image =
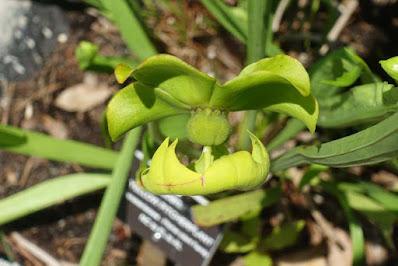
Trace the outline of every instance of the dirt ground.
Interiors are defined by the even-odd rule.
[[[93,9],[82,9],[80,4],[73,4],[65,11],[72,27],[67,42],[60,44],[48,59],[43,68],[33,79],[23,82],[3,84],[4,96],[8,102],[4,109],[0,109],[0,122],[49,134],[56,137],[73,139],[103,146],[104,142],[101,136],[99,122],[106,103],[106,99],[99,100],[95,106],[84,112],[71,112],[59,107],[56,101],[60,94],[88,79],[93,79],[112,94],[119,88],[111,74],[84,73],[80,70],[73,54],[80,40],[89,40],[101,46],[101,53],[108,55],[127,55],[128,51],[119,36],[116,28]],[[210,16],[197,1],[187,1],[182,10],[174,13],[169,10],[160,10],[158,16],[148,20],[160,50],[176,55],[204,71],[214,74],[222,80],[227,80],[238,73],[244,62],[244,46],[235,40],[212,19],[202,19]],[[39,260],[19,247],[12,236],[16,232],[61,261],[77,264],[81,255],[96,214],[96,210],[101,200],[101,192],[78,198],[30,216],[6,226],[4,240],[11,248],[11,255],[25,265],[41,265]],[[361,1],[361,6],[357,9],[333,46],[350,45],[369,63],[371,68],[383,75],[377,63],[379,59],[397,55],[398,18],[392,19],[397,7],[375,5],[370,1]],[[73,164],[66,164],[2,152],[0,152],[0,199],[52,177],[89,170]],[[167,263],[162,254],[156,252],[154,247],[140,239],[118,219],[114,224],[103,265],[150,265],[154,263]],[[309,65],[318,57],[316,42],[303,45],[303,35],[295,34],[302,31],[301,27],[308,27],[315,37],[322,31],[327,14],[322,10],[311,25],[299,22],[303,14],[296,10],[289,10],[285,17],[296,19],[284,19],[275,38],[279,40],[284,51],[300,59],[304,64]],[[324,255],[327,244],[321,244],[318,225],[308,218],[308,213],[301,208],[302,196],[286,186],[287,196],[283,202],[268,210],[267,218],[272,226],[272,219],[277,219],[277,211],[273,208],[291,208],[297,216],[306,219],[308,231],[302,237],[300,246],[275,254],[277,258],[289,253],[299,261],[300,256],[308,257],[308,254]],[[211,265],[243,265],[236,256],[217,253]],[[344,224],[342,213],[335,213],[336,203],[331,199],[327,199],[324,212],[337,224]],[[303,242],[307,248],[306,253],[302,251]],[[370,229],[366,234],[371,235],[375,229]],[[385,249],[380,248],[383,257]],[[341,232],[342,238],[348,235]],[[0,246],[0,252],[5,249]]]

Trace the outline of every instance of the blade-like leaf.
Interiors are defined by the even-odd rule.
[[[157,53],[156,49],[148,37],[143,26],[140,21],[134,10],[127,0],[101,0],[102,5],[107,11],[111,13],[111,18],[118,28],[121,34],[127,45],[134,54],[141,60],[142,60]]]
[[[187,139],[188,135],[186,125],[187,124],[190,117],[190,115],[188,114],[183,114],[181,115],[173,116],[164,118],[160,120],[159,120],[158,124],[160,132],[165,136],[170,138],[171,139]]]
[[[201,0],[202,3],[221,24],[238,39],[244,42],[247,37],[247,17],[246,13],[244,9],[240,7],[230,7],[225,4],[221,1],[207,0]]]
[[[301,121],[297,119],[289,119],[286,124],[284,128],[279,132],[277,136],[276,136],[268,143],[267,148],[270,152],[271,151],[279,147],[295,136],[305,128],[305,126],[302,121]]]
[[[124,83],[130,76],[132,74],[133,70],[133,68],[128,65],[122,64],[118,64],[115,69],[114,72],[117,82],[120,84]]]
[[[153,87],[163,96],[165,100],[172,98],[172,102],[177,101],[189,106],[206,106],[211,96],[216,80],[213,78],[203,73],[176,57],[164,54],[153,56],[146,60],[133,71],[133,77],[141,83]]]
[[[296,165],[307,163],[314,163],[336,167],[346,167],[356,165],[367,165],[389,160],[398,156],[398,113],[395,114],[373,126],[352,135],[317,146],[301,147],[295,148],[276,159],[271,164],[271,171],[280,171]]]
[[[93,174],[84,173],[80,174],[75,174],[54,178],[31,187],[6,198],[0,200],[0,226],[22,217],[46,208],[63,202],[72,198],[101,189],[107,186],[110,181],[110,175],[100,174]]]
[[[398,110],[398,89],[387,83],[373,83],[355,87],[345,93],[336,96],[336,104],[335,104],[329,108],[321,110],[318,123],[320,126],[329,128],[330,127],[334,128],[339,127],[352,126],[369,122],[378,121],[384,118],[390,114]]]
[[[351,239],[353,248],[353,265],[357,266],[362,265],[364,260],[365,254],[365,247],[364,234],[360,225],[353,211],[350,206],[349,201],[346,195],[337,189],[336,184],[329,182],[321,182],[320,185],[324,190],[332,195],[337,199],[343,210],[347,220],[349,226],[350,234]]]
[[[107,169],[112,169],[113,166],[117,158],[118,152],[88,144],[70,140],[66,140],[56,139],[43,134],[20,129],[4,125],[0,125],[0,149],[21,154],[65,162],[72,162],[91,167]]]
[[[211,226],[235,220],[240,217],[248,213],[260,210],[265,207],[272,205],[280,199],[281,193],[280,187],[266,190],[259,190],[248,192],[214,201],[207,206],[199,205],[192,207],[192,212],[193,218],[196,224],[204,226]]]
[[[108,127],[111,138],[115,140],[127,131],[140,125],[161,118],[187,112],[186,110],[178,108],[167,103],[158,97],[155,93],[154,88],[152,88],[136,82],[129,85],[118,92],[112,99],[108,105],[106,114],[108,123]]]

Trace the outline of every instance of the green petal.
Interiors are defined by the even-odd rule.
[[[191,106],[206,106],[209,100],[213,90],[213,88],[216,83],[215,79],[203,73],[181,60],[173,56],[163,54],[150,57],[146,60],[133,71],[133,77],[139,82],[156,88],[169,98],[173,98],[178,101]]]
[[[115,140],[125,133],[129,130],[145,123],[169,116],[183,113],[188,111],[183,109],[173,106],[159,98],[155,93],[155,89],[138,83],[133,83],[118,92],[112,99],[108,105],[106,113],[109,131],[112,140]]]
[[[179,161],[175,153],[175,149],[177,141],[168,146],[169,139],[165,140],[155,153],[149,171],[143,173],[140,180],[144,188],[154,193],[159,194],[199,195],[210,194],[232,189],[238,189],[242,190],[251,189],[260,185],[266,180],[269,168],[269,156],[261,142],[255,136],[251,134],[253,149],[252,154],[246,151],[240,151],[236,153],[224,156],[216,160],[201,174],[193,171],[189,169]]]
[[[241,75],[226,84],[221,88],[214,91],[210,104],[212,108],[221,108],[231,111],[238,111],[242,110],[266,108],[271,111],[275,111],[285,113],[294,117],[304,122],[311,131],[314,131],[319,111],[317,102],[312,95],[307,96],[303,96],[291,82],[282,76],[266,71],[255,71],[250,74]]]
[[[304,96],[310,95],[310,80],[307,72],[303,66],[299,61],[292,57],[285,55],[278,55],[273,57],[260,60],[259,61],[249,65],[243,69],[238,77],[246,76],[259,71],[266,71],[280,76],[287,80]]]

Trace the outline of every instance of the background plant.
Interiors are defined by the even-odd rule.
[[[397,195],[369,182],[358,182],[358,178],[341,180],[335,175],[348,172],[335,170],[334,168],[384,162],[393,165],[396,155],[396,99],[395,86],[382,81],[371,72],[364,62],[348,49],[339,49],[310,67],[311,84],[312,90],[320,104],[319,133],[323,144],[315,140],[313,146],[295,148],[277,158],[273,158],[271,170],[280,182],[272,182],[259,191],[245,193],[235,196],[222,195],[223,199],[216,200],[207,207],[197,206],[192,210],[197,223],[210,224],[240,220],[240,229],[233,228],[227,236],[223,246],[226,252],[251,252],[246,256],[247,263],[258,263],[258,259],[270,262],[269,255],[273,251],[295,243],[295,237],[303,230],[301,220],[286,218],[269,236],[275,243],[279,241],[277,236],[285,232],[292,237],[287,243],[280,243],[277,248],[267,246],[270,242],[267,237],[261,240],[256,239],[262,227],[263,213],[260,211],[267,207],[280,204],[280,199],[288,197],[286,189],[290,176],[285,170],[295,165],[312,164],[307,168],[303,168],[305,173],[299,185],[303,195],[308,196],[308,201],[313,203],[312,196],[325,192],[337,200],[345,213],[353,242],[355,263],[361,264],[364,256],[364,237],[359,220],[368,220],[379,226],[385,236],[390,248],[394,249],[391,239],[392,225],[396,219],[396,211],[393,206]],[[251,1],[232,8],[227,5],[218,4],[214,1],[202,1],[227,29],[243,42],[247,42],[253,62],[267,55],[272,55],[275,51],[276,44],[271,41],[268,21],[274,12],[275,5],[271,8],[260,2]],[[72,161],[100,168],[109,169],[116,164],[117,154],[111,151],[100,149],[85,145],[79,145],[79,151],[88,148],[87,152],[78,152],[82,157],[75,157],[76,143],[67,141],[56,142],[40,134],[19,131],[8,127],[1,131],[3,135],[1,146],[8,150],[58,160]],[[137,15],[137,5],[127,5],[121,0],[117,8],[104,1],[92,1],[101,11],[119,26],[125,39],[129,39],[129,48],[138,43],[134,36],[128,37],[128,30],[132,22],[141,23]],[[154,148],[164,136],[179,135],[184,137],[184,130],[178,130],[186,117],[174,120],[175,126],[167,128],[172,118],[166,118],[158,122],[159,126],[152,124],[148,126],[150,134],[146,134],[147,158],[151,157]],[[270,128],[282,124],[287,120],[284,116],[270,116],[260,111],[245,114],[245,118],[239,127],[239,133],[251,129],[262,137],[264,124],[268,123]],[[139,55],[140,49],[133,49],[133,59],[103,57],[96,51],[84,67],[95,69],[110,71],[120,61],[133,67],[142,59],[152,54],[146,51],[146,55]],[[271,150],[275,150],[302,131],[304,124],[291,118],[285,126],[266,147]],[[242,207],[236,213],[236,209],[228,211],[228,216],[221,219],[219,214],[230,206],[229,200]],[[76,193],[85,193],[105,186],[104,176],[98,176],[100,183]],[[7,222],[29,213],[23,210],[27,206],[20,204],[22,210],[12,209],[15,213]],[[49,202],[36,206],[36,211],[59,201],[55,196],[42,202]],[[240,138],[239,145],[242,149],[247,147],[247,134],[238,134]],[[72,152],[69,156],[57,152],[61,142],[67,151],[69,146]],[[263,39],[266,34],[246,34],[251,31],[257,32],[267,31],[265,40],[250,40],[250,37]],[[89,156],[94,152],[102,154],[96,157],[95,165],[89,165],[92,161]],[[106,242],[106,235],[94,230],[102,243]],[[32,197],[22,192],[17,195],[26,201]],[[101,251],[92,256],[90,260],[99,260]],[[40,139],[39,147],[47,147],[43,149],[35,148],[36,139]],[[245,26],[248,17],[256,21],[250,21],[251,28]],[[88,245],[87,253],[95,249],[94,245]],[[109,229],[111,214],[105,221]],[[80,181],[90,183],[88,179],[77,177]],[[65,199],[78,195],[66,193]],[[112,202],[117,202],[117,195],[103,199],[113,198]],[[247,16],[245,12],[254,12],[258,15]],[[259,203],[248,206],[248,200]],[[114,204],[109,208],[115,211],[117,204]],[[150,50],[153,45],[143,45]],[[195,153],[184,148],[183,152]],[[123,15],[111,17],[118,12]],[[132,14],[136,17],[124,19]],[[237,242],[235,249],[230,246]],[[210,218],[204,214],[212,213]],[[267,195],[274,195],[270,200]]]

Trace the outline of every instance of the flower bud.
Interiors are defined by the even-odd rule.
[[[226,114],[220,111],[216,110],[204,109],[206,110],[200,110],[193,113],[187,124],[188,137],[192,142],[207,146],[217,145],[221,144],[226,141],[231,131],[231,127],[228,121]]]

